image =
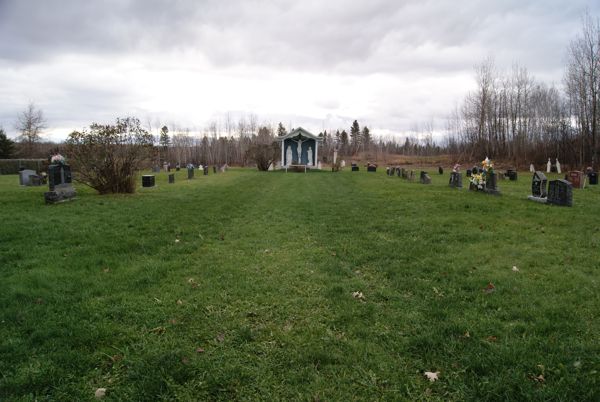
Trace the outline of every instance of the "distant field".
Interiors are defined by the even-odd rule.
[[[547,206],[528,201],[530,173],[520,173],[518,182],[500,181],[501,197],[448,188],[448,176],[429,169],[434,184],[423,185],[385,176],[385,170],[369,173],[361,172],[264,173],[239,169],[185,181],[186,171],[178,172],[176,183],[169,186],[165,173],[159,175],[156,188],[140,189],[136,195],[99,196],[80,185],[76,202],[50,206],[43,205],[43,188],[19,188],[17,176],[0,176],[0,397],[1,401],[93,400],[96,388],[107,388],[106,400],[459,400],[600,400],[600,186],[574,191],[574,208]],[[439,371],[439,381],[429,382],[423,373]]]

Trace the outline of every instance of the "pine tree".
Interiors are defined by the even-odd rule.
[[[371,142],[370,130],[369,129],[367,126],[364,126],[362,132],[362,142],[365,149],[368,149]]]
[[[287,134],[287,130],[286,129],[281,122],[279,122],[277,130],[277,135],[279,136],[283,136]]]
[[[167,126],[163,126],[161,129],[160,137],[159,139],[159,143],[162,147],[166,149],[170,144],[170,138],[168,134],[169,131]]]
[[[0,129],[0,158],[3,159],[8,159],[11,157],[14,150],[14,142],[7,137],[3,129],[1,127]]]
[[[348,135],[346,131],[344,130],[343,130],[340,135],[340,141],[342,152],[343,153],[345,153],[347,149],[348,145]]]
[[[358,123],[356,119],[352,124],[350,134],[350,139],[353,153],[355,153],[358,149],[360,145],[361,141],[360,134],[360,128]]]

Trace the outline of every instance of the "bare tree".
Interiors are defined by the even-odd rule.
[[[37,144],[41,141],[41,133],[44,128],[46,128],[46,122],[42,110],[37,108],[33,102],[30,102],[25,110],[19,114],[17,119],[16,128],[21,133],[18,139],[24,146],[24,151],[28,154],[25,156],[34,156],[31,154],[35,153]]]

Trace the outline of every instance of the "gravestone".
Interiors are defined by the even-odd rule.
[[[595,172],[592,172],[588,173],[589,184],[592,185],[597,185],[598,183],[598,174]]]
[[[449,184],[450,187],[455,188],[462,188],[462,173],[456,172],[451,172]]]
[[[76,197],[76,192],[72,185],[72,176],[70,166],[65,164],[61,164],[59,165],[50,165],[49,168],[48,177],[49,191],[44,193],[44,199],[47,204],[51,204],[63,202],[71,200]]]
[[[471,170],[472,174],[477,174],[481,173],[478,168],[477,166],[473,166]]]
[[[180,164],[177,164],[176,167],[176,171],[180,171]]]
[[[431,178],[426,171],[421,171],[420,176],[420,183],[423,184],[431,184]]]
[[[407,170],[405,168],[401,168],[401,176],[403,179],[407,179]]]
[[[497,181],[497,174],[494,172],[487,172],[486,177],[485,192],[489,194],[496,195],[500,195],[500,191],[498,190]]]
[[[532,164],[530,164],[530,173],[534,173],[536,172],[535,170],[535,166]]]
[[[538,171],[534,173],[532,180],[532,195],[528,196],[530,200],[543,203],[547,202],[547,179],[543,172]]]
[[[163,170],[166,172],[168,172],[169,168],[168,162],[167,164],[166,161],[163,165]]]
[[[30,186],[30,176],[32,176],[37,175],[36,171],[28,169],[24,169],[19,172],[19,184],[23,186]]]
[[[213,174],[216,174],[217,173],[217,169],[216,165],[213,165]]]
[[[377,167],[376,166],[372,164],[368,164],[367,167],[367,172],[376,172]]]
[[[439,166],[438,169],[438,173],[441,175],[443,175],[444,172],[443,167]]]
[[[400,167],[396,167],[396,175],[399,177],[401,177],[401,169]]]
[[[414,181],[415,179],[415,174],[414,170],[410,170],[408,174],[408,180],[410,181]]]
[[[190,166],[187,169],[188,176],[188,180],[190,180],[194,178],[194,168]]]
[[[516,170],[509,169],[506,173],[506,176],[508,176],[510,181],[517,181],[517,179],[518,175]]]
[[[29,178],[29,186],[41,186],[42,184],[42,182],[41,177],[36,174],[34,175],[30,175]]]
[[[554,180],[549,182],[547,202],[549,204],[557,205],[562,206],[567,206],[571,207],[573,205],[572,186],[570,182],[565,180]]]
[[[466,170],[466,175],[467,177],[471,177],[473,172],[469,169]]]
[[[208,166],[204,166],[203,169],[203,175],[208,175]]]
[[[356,163],[352,163],[351,166],[351,171],[359,171],[359,167]]]
[[[175,175],[176,174],[172,173],[168,175],[168,183],[171,184],[175,183]]]
[[[155,185],[155,175],[143,175],[142,178],[142,187],[154,187]]]
[[[570,171],[568,174],[568,182],[569,180],[572,184],[573,189],[574,188],[583,189],[585,186],[585,176],[583,172],[579,171]]]

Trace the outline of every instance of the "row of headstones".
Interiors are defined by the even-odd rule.
[[[39,174],[34,170],[28,169],[24,169],[19,172],[19,184],[22,186],[40,186],[46,183],[47,179],[47,175],[43,173]]]
[[[549,182],[543,172],[537,170],[532,177],[532,195],[527,198],[531,200],[542,203],[571,207],[573,204],[573,187],[572,183],[566,180],[553,180]]]
[[[377,170],[377,165],[372,163],[368,163],[366,167],[367,167],[367,172],[376,172]],[[351,163],[351,171],[359,171],[359,167],[357,163]]]
[[[391,177],[396,176],[410,181],[414,181],[416,177],[416,174],[414,170],[409,170],[402,167],[395,166],[391,166],[386,168],[386,174]],[[431,184],[431,178],[427,171],[420,171],[420,184]]]
[[[155,187],[155,175],[142,175],[142,187]],[[188,179],[189,180],[193,179],[195,174],[195,169],[193,165],[188,165],[187,169]],[[213,172],[215,175],[218,171],[221,172],[225,172],[227,168],[227,165],[220,166],[222,167],[213,166]],[[168,184],[175,184],[175,174],[171,172],[168,176]],[[209,166],[202,166],[203,175],[209,175]],[[176,171],[180,170],[179,166],[177,166]]]

